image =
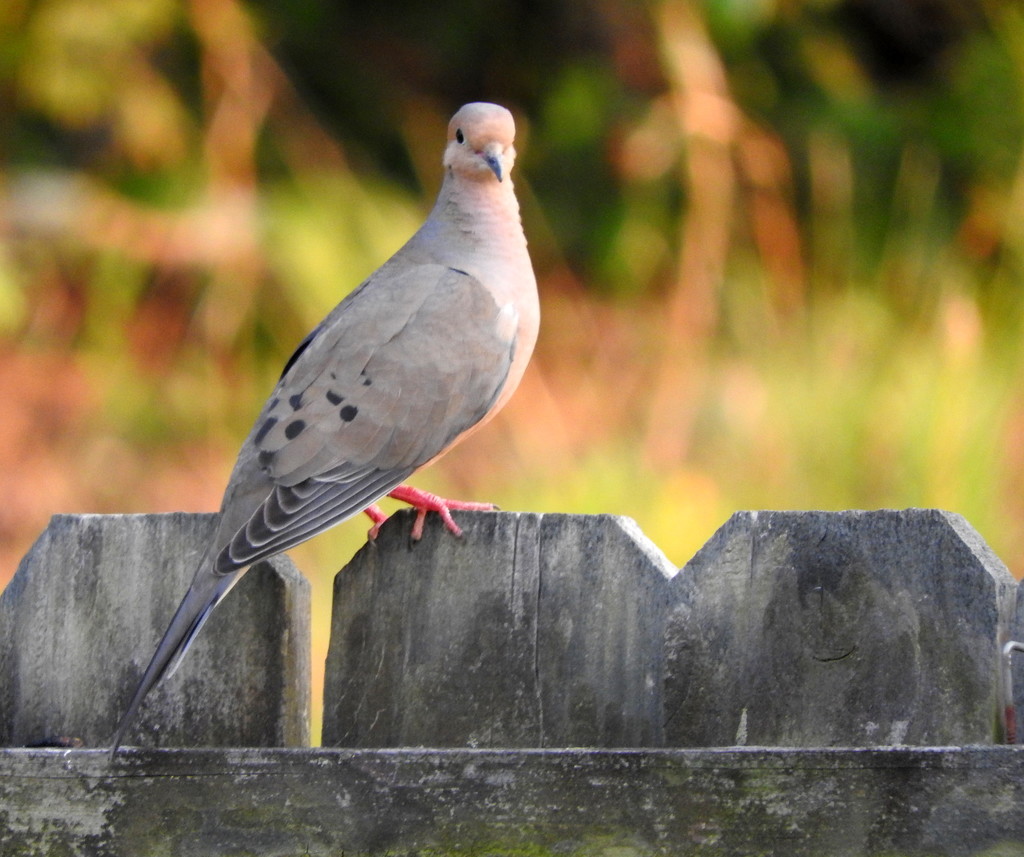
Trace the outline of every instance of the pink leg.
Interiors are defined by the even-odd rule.
[[[388,496],[412,506],[417,512],[410,539],[417,541],[421,539],[427,512],[432,511],[439,514],[447,529],[455,536],[461,537],[462,531],[454,521],[450,510],[492,511],[496,508],[494,504],[448,500],[431,493],[406,485],[401,485],[390,492]],[[375,523],[368,534],[371,539],[375,538],[380,527],[386,517],[380,508],[374,504],[365,510]]]
[[[367,507],[364,511],[370,518],[373,523],[367,534],[370,541],[375,540],[379,532],[380,527],[388,517],[378,505],[374,503]]]

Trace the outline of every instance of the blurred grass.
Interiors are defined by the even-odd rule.
[[[326,311],[401,244],[427,212],[439,180],[439,146],[447,116],[462,101],[486,96],[517,111],[521,156],[516,179],[542,293],[544,321],[536,358],[517,396],[496,421],[417,479],[422,487],[519,510],[628,514],[680,565],[737,509],[937,506],[963,513],[1019,577],[1024,570],[1024,278],[1024,14],[1017,5],[983,0],[890,6],[865,0],[776,3],[685,2],[553,3],[538,18],[511,0],[490,16],[467,17],[450,3],[402,3],[390,21],[356,4],[242,4],[235,0],[40,0],[0,6],[0,387],[6,407],[0,426],[0,580],[6,577],[54,511],[126,512],[216,508],[236,450],[290,351]],[[314,663],[325,656],[331,577],[363,542],[367,521],[352,521],[293,552],[314,583]]]

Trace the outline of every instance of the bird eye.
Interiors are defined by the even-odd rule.
[[[457,129],[455,136],[457,142],[460,144],[464,143],[464,135],[461,129]]]

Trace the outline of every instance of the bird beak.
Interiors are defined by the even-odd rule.
[[[500,183],[503,179],[502,165],[498,151],[492,150],[485,150],[482,154],[485,162],[490,168],[497,178]]]

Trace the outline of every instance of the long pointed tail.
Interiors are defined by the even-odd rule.
[[[110,755],[112,760],[148,693],[163,678],[172,674],[177,668],[191,644],[214,608],[241,576],[242,570],[226,575],[215,574],[210,568],[205,558],[178,608],[147,667],[131,701],[114,734]]]

